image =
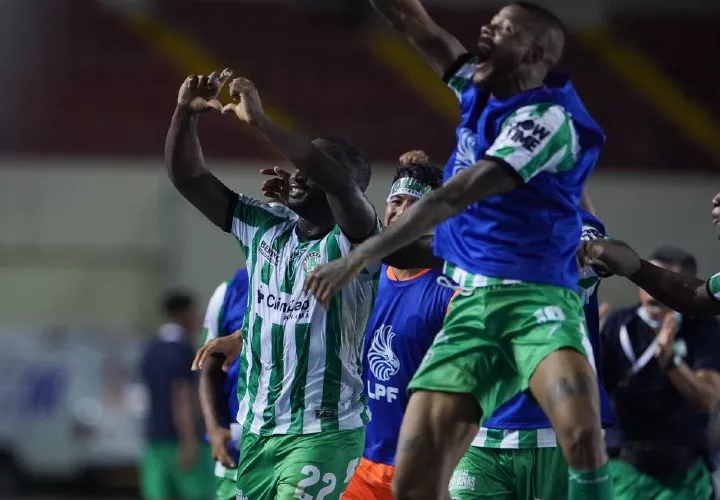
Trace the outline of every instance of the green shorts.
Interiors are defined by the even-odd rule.
[[[614,496],[615,500],[638,500],[648,498],[656,500],[703,500],[710,499],[713,490],[712,479],[707,466],[699,460],[682,478],[668,478],[661,480],[640,472],[631,465],[622,460],[614,459],[609,462],[613,477]]]
[[[222,478],[216,477],[215,500],[235,500],[237,491],[236,480],[226,478]]]
[[[501,449],[471,447],[456,467],[449,486],[450,497],[454,500],[488,499],[507,500],[551,500],[567,498],[568,484],[568,467],[561,448]]]
[[[140,485],[143,499],[148,500],[166,500],[170,498],[178,498],[182,500],[204,500],[212,498],[213,486],[213,463],[207,446],[201,446],[198,455],[195,465],[189,470],[181,470],[178,464],[179,446],[176,441],[150,443],[146,447],[142,457]]]
[[[458,293],[451,302],[443,326],[409,385],[409,391],[419,390],[471,394],[475,396],[483,412],[482,423],[502,404],[528,388],[530,378],[540,362],[551,353],[564,348],[574,349],[585,355],[590,351],[582,305],[579,297],[573,290],[541,284],[520,283],[505,285],[497,285],[474,289],[467,293]]]
[[[363,427],[358,429],[339,431],[325,431],[320,433],[305,435],[258,436],[247,432],[243,434],[240,450],[240,460],[238,465],[237,498],[243,500],[286,500],[294,498],[309,500],[320,498],[327,500],[338,499],[350,481],[363,453],[365,431]]]

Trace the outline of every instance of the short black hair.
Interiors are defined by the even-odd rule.
[[[669,245],[663,245],[652,252],[648,260],[659,262],[668,265],[677,266],[684,274],[697,275],[697,262],[695,257],[688,252],[679,248]]]
[[[167,316],[172,316],[186,312],[196,306],[196,301],[194,295],[184,290],[172,290],[174,291],[167,292],[164,297],[162,303],[162,311]]]
[[[567,35],[567,29],[561,19],[548,9],[542,6],[532,2],[527,2],[521,1],[519,2],[514,2],[511,4],[519,7],[529,12],[547,24],[560,30],[565,35]]]
[[[332,137],[319,137],[312,142],[325,153],[330,156],[350,171],[352,177],[364,193],[369,185],[371,176],[371,166],[364,152],[344,139]]]
[[[393,183],[399,179],[406,177],[418,180],[430,186],[433,190],[441,186],[443,173],[441,169],[430,163],[412,163],[407,165],[402,165],[397,168],[396,174],[392,181]]]
[[[531,14],[533,18],[543,46],[544,54],[543,58],[550,69],[556,66],[562,57],[567,36],[567,30],[563,22],[554,14],[549,10],[537,4],[530,2],[516,2],[511,4],[520,8]]]

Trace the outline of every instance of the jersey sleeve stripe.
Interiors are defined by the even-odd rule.
[[[557,173],[574,167],[577,137],[571,131],[572,123],[568,115],[558,106],[543,107],[535,104],[519,110],[507,119],[498,138],[485,155],[502,159],[514,168],[526,182],[541,172],[545,171]]]
[[[221,331],[222,317],[222,309],[229,282],[224,282],[218,286],[212,295],[207,307],[203,323],[203,345],[212,340],[223,335]]]
[[[467,52],[466,54],[459,56],[457,60],[450,66],[443,76],[443,80],[454,93],[459,101],[463,92],[471,82],[477,57]]]

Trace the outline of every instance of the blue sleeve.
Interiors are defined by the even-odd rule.
[[[685,336],[687,344],[687,348],[691,358],[691,368],[696,371],[701,370],[713,370],[720,373],[720,323],[715,319],[704,321],[697,329],[693,329],[691,334]]]

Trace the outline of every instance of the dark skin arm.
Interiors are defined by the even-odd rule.
[[[411,244],[404,247],[382,259],[383,264],[399,269],[425,269],[429,268],[436,269],[442,269],[444,261],[433,254],[433,237],[428,235],[422,237]]]
[[[165,148],[165,162],[170,179],[179,192],[214,224],[225,231],[230,231],[232,212],[237,202],[237,195],[210,173],[206,167],[197,133],[199,114],[211,109],[221,109],[217,96],[223,84],[231,75],[227,70],[220,74],[214,73],[208,77],[189,76],[180,88],[177,105],[167,134]]]
[[[424,8],[419,0],[371,0],[370,2],[373,6],[394,28],[408,39],[438,75],[442,77],[458,59],[468,51],[455,37],[435,23]]]
[[[252,82],[242,77],[231,82],[230,93],[237,103],[226,105],[223,112],[234,112],[238,118],[252,126],[267,140],[288,158],[300,172],[310,178],[325,191],[333,215],[337,223],[346,235],[353,241],[363,241],[374,231],[376,222],[376,214],[374,208],[345,167],[337,160],[320,149],[314,141],[278,126],[265,115],[257,90]]]
[[[720,304],[708,294],[705,281],[693,276],[678,273],[658,267],[642,259],[640,269],[629,277],[631,281],[648,292],[655,299],[680,313],[698,317],[713,317],[720,314]]]
[[[714,369],[703,369],[695,370],[683,361],[677,367],[672,361],[674,354],[673,346],[678,332],[679,326],[673,313],[668,313],[663,320],[662,326],[658,332],[658,345],[656,349],[655,357],[658,363],[666,368],[669,380],[678,392],[699,412],[710,413],[720,400],[720,375]]]
[[[203,367],[200,375],[199,388],[199,396],[202,413],[206,429],[211,441],[213,457],[227,467],[234,468],[235,466],[228,452],[227,445],[231,438],[230,431],[220,425],[217,413],[221,408],[227,410],[227,403],[224,396],[223,387],[226,376],[222,369],[223,357],[219,355],[212,355]]]
[[[382,233],[369,239],[345,257],[329,263],[317,269],[307,280],[305,290],[314,294],[325,307],[331,296],[340,290],[366,266],[383,258],[404,247],[407,241],[414,241],[426,234],[438,224],[459,213],[470,204],[491,196],[505,193],[517,187],[520,181],[517,175],[505,165],[490,159],[483,159],[476,164],[453,177],[448,183],[418,201],[401,217]]]
[[[617,240],[595,240],[582,243],[579,253],[582,262],[592,266],[601,273],[624,276],[643,289],[660,302],[682,314],[698,317],[713,317],[720,314],[720,302],[716,301],[708,292],[706,282],[696,277],[678,273],[658,267],[639,257],[627,243]]]

